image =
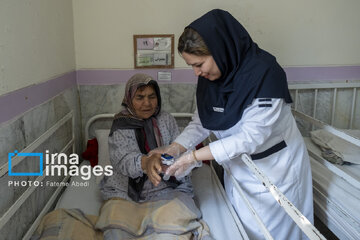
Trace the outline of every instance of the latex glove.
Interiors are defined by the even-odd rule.
[[[141,161],[141,165],[143,170],[148,176],[149,180],[153,183],[154,186],[156,186],[160,183],[161,179],[159,173],[163,172],[161,160],[161,154],[159,153],[152,153],[147,156],[143,156]]]
[[[190,173],[192,169],[196,167],[200,167],[203,163],[201,161],[197,161],[194,157],[193,151],[188,151],[182,155],[177,159],[176,160],[174,164],[169,167],[166,171],[165,175],[169,175],[170,176],[174,175],[178,180],[186,176]]]
[[[186,150],[183,146],[175,142],[173,142],[173,143],[167,146],[163,146],[152,150],[151,149],[150,154],[153,153],[162,153],[160,154],[166,153],[174,157],[174,158],[178,157],[181,153],[185,152]]]

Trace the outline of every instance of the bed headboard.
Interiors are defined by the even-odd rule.
[[[290,92],[293,98],[293,109],[306,114],[314,118],[319,119],[328,124],[340,128],[346,128],[351,129],[356,128],[360,129],[360,98],[359,94],[360,82],[354,82],[350,83],[336,83],[306,84],[290,84],[289,86]]]
[[[85,132],[84,145],[85,147],[87,142],[90,138],[92,130],[91,128],[93,123],[94,123],[99,120],[103,120],[112,121],[113,118],[115,114],[114,113],[110,113],[108,114],[99,114],[92,117],[88,120],[85,126]],[[185,122],[190,122],[189,121],[193,115],[193,113],[171,113],[171,115],[175,117],[178,123],[182,119],[186,119],[188,120]],[[180,124],[183,125],[185,124]]]

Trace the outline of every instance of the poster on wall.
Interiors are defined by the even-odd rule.
[[[134,68],[174,68],[174,34],[155,34],[153,35],[134,35]]]

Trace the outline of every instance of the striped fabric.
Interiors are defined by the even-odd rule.
[[[97,218],[96,216],[82,214],[84,213],[78,209],[58,209],[51,212],[44,216],[39,225],[36,231],[32,236],[31,240],[49,240],[66,239],[70,240],[74,239],[79,240],[103,240],[103,235],[101,231],[95,231],[95,228],[94,228]]]
[[[195,205],[191,197],[187,197],[185,194],[170,200],[161,200],[142,203],[138,203],[118,198],[107,200],[101,208],[100,216],[85,215],[80,209],[58,209],[51,212],[44,216],[38,228],[30,240],[114,240],[125,239],[148,240],[152,239],[165,240],[187,240],[191,239],[198,240],[211,240],[209,228],[201,218],[201,214]]]
[[[96,228],[104,231],[104,239],[108,240],[123,239],[135,239],[139,240],[152,239],[164,239],[168,240],[177,239],[181,240],[184,239],[211,239],[208,227],[205,222],[199,219],[199,213],[191,210],[192,206],[187,206],[187,204],[192,202],[179,198],[175,198],[171,200],[161,200],[152,202],[138,203],[117,198],[107,201],[102,207],[100,216],[96,225]]]

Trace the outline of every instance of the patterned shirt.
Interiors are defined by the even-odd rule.
[[[128,177],[135,178],[143,176],[144,173],[141,167],[141,159],[142,155],[137,142],[134,129],[117,129],[109,139],[109,148],[110,160],[114,170],[114,174],[111,176],[105,176],[100,184],[102,195],[105,200],[115,197],[131,200],[131,199],[128,195]],[[141,198],[140,202],[154,200],[162,199],[178,192],[182,192],[187,193],[193,196],[192,185],[190,176],[187,176],[180,180],[180,185],[175,188],[175,189],[169,186],[163,181],[156,187],[147,179],[144,184],[140,197]],[[166,112],[160,112],[157,117],[157,123],[161,134],[162,140],[165,146],[171,144],[179,134],[178,126],[173,116]]]

